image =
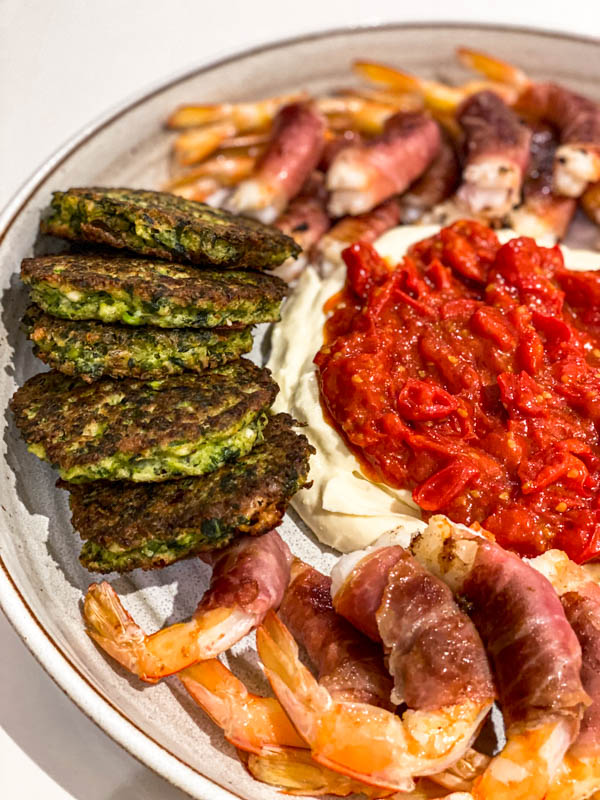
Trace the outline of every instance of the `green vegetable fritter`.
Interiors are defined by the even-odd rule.
[[[100,479],[143,481],[162,481],[182,475],[200,475],[213,471],[226,462],[248,453],[261,436],[266,420],[266,414],[279,390],[268,372],[244,358],[200,374],[186,373],[145,383],[134,379],[117,380],[106,378],[90,384],[57,372],[42,373],[30,378],[13,396],[11,403],[16,422],[31,452],[57,466],[63,479],[78,482]]]
[[[271,418],[264,432],[264,441],[242,458],[202,478],[188,478],[154,485],[98,482],[86,485],[58,484],[69,490],[73,525],[86,540],[80,558],[84,566],[95,572],[127,571],[137,568],[150,569],[164,566],[180,559],[194,556],[203,551],[225,546],[236,534],[262,534],[280,523],[290,499],[306,482],[309,469],[309,455],[314,451],[305,437],[292,431],[293,420],[287,414],[279,414]]]
[[[227,363],[252,349],[251,329],[175,329],[169,330],[152,327],[133,328],[129,326],[88,321],[69,321],[50,316],[33,304],[27,310],[23,320],[23,326],[34,345],[34,354],[51,367],[69,375],[81,377],[86,382],[106,376],[120,378],[154,379],[189,371],[198,372]]]
[[[166,193],[118,188],[72,188],[65,192],[54,192],[51,206],[52,214],[41,226],[43,232],[72,240],[99,243],[173,261],[185,260],[200,265],[215,265],[221,268],[242,268],[265,269],[274,268],[291,256],[297,257],[301,249],[293,240],[276,229],[204,204]]]
[[[21,266],[21,279],[31,287],[32,300],[53,316],[69,319],[96,319],[108,323],[119,322],[131,325],[147,324],[165,328],[230,326],[243,327],[257,323],[279,320],[279,306],[287,291],[287,285],[277,277],[254,272],[219,272],[199,270],[189,266],[136,258],[114,258],[93,254],[67,254],[24,259]]]

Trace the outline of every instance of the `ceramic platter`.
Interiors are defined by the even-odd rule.
[[[17,274],[21,258],[44,251],[46,244],[36,236],[40,211],[49,203],[51,190],[90,185],[160,188],[166,177],[171,139],[162,124],[171,109],[182,103],[254,99],[303,87],[315,92],[351,83],[350,62],[355,58],[374,58],[396,64],[423,75],[459,81],[465,77],[452,56],[457,44],[486,50],[517,63],[534,77],[559,80],[584,93],[597,96],[600,83],[600,45],[595,41],[520,30],[459,26],[390,25],[385,27],[329,32],[264,47],[201,68],[151,92],[73,139],[36,174],[11,204],[0,222],[1,336],[0,398],[5,422],[0,473],[0,601],[7,616],[40,663],[80,708],[128,751],[194,798],[268,800],[282,795],[251,780],[221,733],[187,697],[176,678],[151,686],[144,685],[110,663],[84,634],[81,616],[82,595],[93,577],[78,564],[80,544],[70,525],[65,493],[55,488],[56,473],[28,452],[16,432],[7,404],[16,387],[40,369],[18,324],[28,298]],[[208,569],[194,559],[156,572],[108,577],[142,626],[152,629],[189,617],[207,584]],[[327,570],[335,556],[321,548],[294,516],[289,516],[281,530],[295,554]],[[235,670],[255,689],[261,682],[252,643],[245,642],[229,658]],[[258,336],[253,357],[263,362],[266,348]]]

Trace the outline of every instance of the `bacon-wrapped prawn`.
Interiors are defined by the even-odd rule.
[[[326,277],[336,267],[343,263],[341,252],[356,241],[372,243],[389,229],[397,225],[400,220],[400,208],[397,198],[392,197],[370,211],[356,216],[347,216],[338,221],[329,232],[322,237],[314,249],[314,254],[320,265],[320,273]]]
[[[600,104],[557,84],[551,83],[535,84],[520,70],[507,63],[477,51],[461,48],[458,52],[460,61],[489,77],[493,74],[495,78],[517,89],[519,93],[514,107],[536,119],[543,119],[556,127],[560,136],[560,146],[556,152],[554,164],[554,191],[569,197],[580,197],[588,183],[600,180]]]
[[[327,173],[327,187],[331,193],[328,211],[335,217],[363,214],[393,195],[401,193],[426,170],[437,154],[440,146],[440,132],[437,123],[428,115],[422,112],[400,112],[387,119],[382,133],[361,145],[344,148],[334,159]]]
[[[294,239],[300,246],[303,252],[297,259],[289,258],[272,272],[288,282],[294,281],[306,266],[309,251],[329,229],[331,224],[326,208],[327,194],[322,173],[315,171],[310,177],[301,192],[291,201],[286,210],[274,223],[275,227]]]
[[[402,196],[399,201],[401,212],[400,221],[404,224],[412,224],[421,220],[424,214],[431,209],[447,200],[455,192],[460,180],[460,166],[455,147],[448,136],[444,134],[441,141],[440,149],[437,156],[425,172]]]
[[[284,210],[291,199],[296,196],[318,163],[325,143],[325,119],[311,103],[295,103],[283,107],[278,113],[274,121],[271,140],[265,152],[258,161],[255,174],[239,184],[227,204],[230,210],[255,216],[265,223],[271,223]]]
[[[553,192],[553,167],[557,141],[552,130],[546,125],[537,125],[533,130],[531,142],[531,157],[523,188],[523,202],[508,213],[508,223],[517,233],[524,236],[539,237],[550,234],[558,239],[564,237],[576,209],[576,199],[558,195]]]
[[[220,662],[212,660],[200,663],[180,673],[180,678],[191,695],[222,729],[231,743],[254,756],[247,761],[248,769],[260,780],[297,792],[344,794],[361,792],[380,797],[381,792],[353,778],[331,770],[312,759],[307,742],[296,733],[277,699],[253,696]],[[291,579],[280,608],[280,613],[317,668],[319,679],[335,698],[348,702],[369,703],[392,710],[390,699],[392,681],[383,663],[382,651],[333,611],[331,599],[331,579],[296,558],[292,564]],[[405,789],[411,788],[411,782],[406,780]]]
[[[172,625],[150,635],[144,633],[127,612],[109,583],[91,584],[85,598],[83,611],[87,632],[99,646],[131,672],[146,682],[154,682],[205,659],[210,659],[229,648],[262,622],[268,610],[279,606],[289,579],[292,556],[286,544],[274,530],[261,536],[240,538],[223,550],[207,553],[203,559],[213,567],[211,582],[190,621]]]
[[[592,702],[584,712],[578,737],[571,746],[546,796],[546,800],[584,800],[600,789],[600,586],[592,580],[585,569],[571,561],[563,551],[551,550],[530,561],[531,566],[538,570],[550,581],[561,600],[566,616],[578,639],[582,650],[582,683]]]
[[[446,118],[450,113],[459,125],[459,133],[464,142],[465,160],[462,184],[453,203],[443,207],[439,213],[446,219],[466,213],[486,219],[499,219],[518,201],[529,157],[530,132],[509,106],[509,102],[515,99],[517,93],[494,82],[452,87],[434,81],[424,80],[384,65],[360,61],[355,67],[362,74],[371,79],[399,89],[419,92],[433,112]]]
[[[581,649],[552,585],[539,573],[515,555],[460,525],[451,524],[445,517],[432,517],[428,527],[411,543],[411,549],[419,561],[445,581],[466,602],[492,662],[507,732],[507,744],[476,782],[472,792],[476,800],[534,800],[543,798],[567,750],[578,734],[581,717],[589,699],[581,683]]]
[[[491,91],[481,91],[467,98],[457,111],[457,118],[464,132],[465,164],[462,183],[457,193],[457,202],[469,212],[491,219],[500,218],[520,201],[521,189],[529,160],[531,132],[497,94]]]
[[[403,664],[402,644],[392,655],[396,677],[402,673],[407,681],[401,687],[402,697],[409,703],[419,697],[423,707],[405,712],[402,718],[374,704],[337,698],[322,682],[318,683],[299,661],[297,644],[275,614],[269,614],[257,634],[258,649],[273,689],[302,736],[310,743],[314,761],[367,783],[388,790],[402,791],[410,777],[435,773],[456,761],[469,745],[493,701],[493,689],[481,644],[468,619],[464,618],[465,629],[473,630],[474,640],[458,648],[463,654],[472,650],[483,656],[472,669],[470,663],[460,662],[467,674],[459,678],[453,668],[450,689],[443,677],[444,668],[439,669],[428,657],[426,633],[413,645],[414,627],[404,640],[409,650]],[[401,580],[406,571],[424,572],[400,547],[391,550],[396,562],[385,561],[383,573],[379,557],[376,561],[380,603],[372,602],[374,590],[367,586],[369,593],[360,600],[362,628],[381,640],[376,615],[378,605],[391,609],[382,618],[386,636],[402,636],[401,616],[411,598],[402,594],[407,585]],[[430,612],[444,591],[456,614],[460,614],[449,593],[440,581],[431,578],[439,590],[426,610]],[[431,613],[428,633],[448,648],[444,633],[438,637],[433,633],[441,616]],[[461,702],[441,707],[438,701],[441,696],[460,697]],[[344,561],[345,566],[356,563],[356,554]],[[405,671],[414,668],[420,673],[410,678]],[[459,686],[468,692],[470,700],[460,693]],[[449,658],[443,660],[446,668],[451,664]],[[438,691],[432,700],[431,689]],[[439,649],[434,655],[444,657]]]
[[[346,128],[330,138],[326,142],[319,162],[318,169],[324,173],[327,173],[336,156],[344,149],[352,145],[357,146],[363,144],[365,140],[361,133],[350,128]]]

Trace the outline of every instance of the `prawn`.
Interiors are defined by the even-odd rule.
[[[298,647],[293,637],[276,614],[270,612],[257,633],[257,647],[268,677],[276,695],[300,733],[310,745],[313,758],[319,763],[370,785],[397,791],[405,791],[406,781],[416,776],[436,773],[454,763],[469,745],[490,707],[491,697],[482,702],[466,700],[458,704],[435,710],[408,710],[401,718],[392,713],[388,707],[373,704],[373,695],[339,694],[339,683],[324,675],[317,681],[298,659]],[[359,594],[356,605],[365,613],[358,615],[367,626],[360,629],[369,636],[372,632],[371,595]],[[493,695],[493,689],[483,677],[484,692]],[[386,571],[378,584],[384,590],[389,575]],[[343,616],[348,617],[346,603]],[[394,548],[395,557],[401,548]]]
[[[328,209],[332,216],[358,215],[369,211],[391,196],[402,192],[423,173],[438,153],[440,145],[440,131],[436,122],[428,114],[417,112],[397,112],[386,120],[382,133],[362,144],[346,147],[335,156],[327,172],[327,187],[331,193]]]
[[[276,114],[283,106],[296,102],[300,102],[307,99],[307,92],[294,92],[294,93],[266,98],[262,100],[250,102],[195,105],[188,105],[177,108],[169,117],[166,124],[170,129],[184,129],[225,122],[229,122],[238,134],[259,130],[270,126]]]
[[[282,213],[291,199],[296,196],[318,163],[325,144],[326,123],[323,117],[313,104],[302,102],[283,106],[278,112],[273,123],[271,139],[265,151],[257,163],[254,175],[241,182],[227,202],[227,206],[232,212],[250,214],[267,223],[271,223]]]
[[[411,550],[419,561],[440,577],[469,604],[471,616],[492,659],[507,732],[507,744],[475,782],[472,793],[476,800],[540,800],[544,797],[565,753],[576,736],[584,707],[589,701],[581,682],[581,648],[566,618],[559,600],[549,582],[518,557],[464,526],[453,524],[443,516],[433,516],[426,529],[412,541]]]
[[[228,649],[258,625],[269,608],[278,607],[289,579],[292,554],[275,530],[257,537],[243,537],[222,551],[207,554],[205,558],[213,567],[211,582],[190,621],[174,624],[148,636],[135,622],[107,581],[91,585],[85,597],[83,612],[87,632],[102,649],[142,680],[152,683],[203,660],[212,658]]]
[[[555,154],[553,183],[555,192],[570,197],[580,197],[589,183],[600,180],[600,104],[553,83],[534,83],[521,69],[479,51],[460,48],[457,54],[462,63],[488,77],[493,77],[517,91],[517,97],[514,104],[515,108],[537,119],[542,119],[554,125],[559,130],[560,144]]]
[[[295,240],[299,244],[303,252],[298,259],[290,258],[274,270],[274,274],[289,282],[295,280],[305,267],[310,249],[326,232],[329,228],[331,223],[326,210],[327,194],[322,173],[315,171],[309,179],[300,193],[292,200],[284,213],[275,221],[274,226]]]
[[[551,550],[533,559],[529,563],[549,580],[560,598],[568,620],[579,640],[582,650],[582,683],[592,702],[585,710],[578,736],[566,754],[546,796],[546,800],[585,800],[600,789],[600,624],[600,586],[591,580],[585,569],[571,561],[563,551]]]
[[[380,797],[382,792],[314,761],[307,743],[294,729],[277,699],[254,696],[219,661],[206,661],[180,673],[179,677],[190,694],[224,731],[227,739],[240,749],[254,755],[248,761],[249,770],[262,780],[297,791],[342,794],[358,791]],[[334,697],[348,701],[363,701],[390,708],[391,679],[383,664],[382,656],[378,648],[336,614],[332,607],[330,591],[331,580],[298,559],[294,559],[291,570],[291,580],[281,604],[280,611],[318,668],[320,678]],[[408,788],[413,784],[407,780],[404,788]]]
[[[510,105],[517,97],[515,90],[494,81],[451,87],[435,81],[425,80],[385,65],[368,62],[357,62],[354,67],[366,77],[400,90],[418,92],[422,95],[427,106],[437,115],[453,115],[461,130],[466,158],[463,180],[456,194],[456,206],[465,212],[488,219],[499,219],[518,201],[529,156],[530,131],[522,124]],[[456,215],[448,205],[442,212],[446,217]]]
[[[396,198],[392,197],[370,211],[356,216],[347,216],[338,221],[318,242],[314,249],[314,256],[319,261],[321,274],[326,277],[332,272],[334,268],[342,264],[342,251],[357,241],[371,243],[388,230],[398,224],[400,217],[400,208]]]
[[[429,712],[426,719],[405,712],[403,720],[386,709],[363,703],[335,699],[329,691],[317,681],[300,661],[296,642],[275,613],[270,611],[257,632],[257,647],[268,678],[278,699],[301,735],[310,745],[313,759],[318,763],[369,785],[401,792],[407,790],[407,784],[414,775],[433,774],[459,758],[452,733],[468,731],[469,740],[482,719],[473,724],[473,707],[459,707],[447,713]],[[464,747],[461,736],[460,751]]]
[[[557,144],[553,132],[548,126],[538,125],[533,130],[531,145],[531,158],[523,188],[523,202],[509,211],[507,219],[510,226],[520,235],[538,237],[549,234],[559,239],[564,236],[576,209],[576,199],[555,194],[552,190],[554,156]]]
[[[199,705],[223,731],[226,739],[240,751],[250,755],[244,759],[251,774],[260,781],[297,793],[346,795],[354,793],[364,793],[380,797],[381,793],[347,776],[324,767],[313,760],[307,743],[296,730],[277,699],[254,694],[217,659],[209,659],[184,670],[177,675],[188,692]]]

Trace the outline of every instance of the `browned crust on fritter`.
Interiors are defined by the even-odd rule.
[[[161,298],[168,298],[171,303],[185,307],[208,302],[219,308],[225,307],[232,302],[258,303],[265,300],[280,302],[287,294],[287,284],[275,276],[249,271],[240,272],[232,271],[222,272],[197,269],[191,266],[141,258],[113,257],[83,253],[44,256],[24,259],[21,266],[21,278],[27,284],[45,283],[66,291],[72,289],[90,292],[104,291],[110,294],[121,291],[149,302],[155,302]]]
[[[29,445],[39,444],[44,446],[48,460],[64,469],[91,464],[119,454],[151,455],[153,450],[174,444],[200,441],[239,428],[242,421],[250,415],[256,416],[271,406],[279,389],[268,372],[244,358],[198,375],[188,373],[147,383],[133,379],[118,380],[106,378],[90,384],[54,371],[36,375],[27,381],[14,395],[10,404],[17,425]],[[105,427],[100,437],[89,430],[99,424]]]
[[[108,548],[114,544],[126,549],[135,549],[150,540],[171,541],[185,531],[198,531],[198,543],[185,557],[225,545],[233,535],[263,533],[280,524],[290,498],[307,481],[309,455],[315,451],[304,435],[295,433],[292,429],[294,422],[288,414],[277,414],[271,418],[263,433],[265,438],[246,456],[205,476],[155,484],[98,481],[91,484],[75,484],[59,481],[58,485],[69,491],[73,525],[84,540],[92,540],[100,546]],[[163,566],[154,560],[151,567]]]

